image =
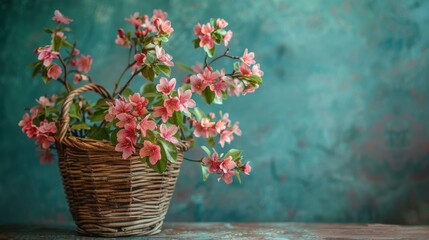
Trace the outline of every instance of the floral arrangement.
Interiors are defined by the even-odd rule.
[[[193,41],[195,49],[201,49],[206,53],[203,62],[191,67],[180,64],[180,67],[190,72],[184,78],[180,86],[175,78],[170,79],[171,69],[174,65],[173,58],[164,48],[174,30],[166,12],[155,9],[151,17],[135,13],[125,20],[132,25],[133,31],[127,32],[121,28],[117,31],[116,44],[128,49],[129,55],[125,68],[115,84],[110,98],[100,99],[93,104],[82,96],[75,99],[70,109],[70,134],[79,137],[111,141],[124,160],[137,153],[142,161],[158,172],[164,172],[169,161],[175,161],[177,154],[175,144],[182,140],[200,137],[207,139],[208,146],[201,146],[207,155],[198,160],[187,159],[201,163],[204,181],[211,173],[218,174],[220,179],[229,185],[235,175],[240,181],[240,173],[249,174],[251,167],[248,162],[243,164],[242,151],[233,149],[219,155],[213,147],[217,143],[222,147],[241,134],[238,122],[232,123],[228,113],[221,113],[217,116],[213,113],[204,113],[196,104],[194,97],[199,94],[207,104],[220,104],[230,96],[234,95],[238,96],[253,92],[262,82],[263,73],[254,59],[254,53],[245,49],[242,56],[232,56],[228,47],[233,35],[232,31],[226,29],[228,22],[220,18],[204,24],[197,24],[194,28],[195,39]],[[61,106],[69,92],[85,82],[93,83],[93,79],[89,74],[93,60],[91,56],[79,52],[76,42],[70,44],[66,33],[72,30],[67,25],[74,21],[56,10],[52,19],[56,23],[56,27],[43,29],[52,37],[49,45],[35,49],[37,60],[30,65],[33,69],[32,77],[39,75],[45,83],[58,82],[63,86],[59,93],[49,96],[41,96],[37,101],[37,105],[28,109],[19,123],[23,132],[39,146],[41,163],[50,163],[53,159],[52,149],[54,149],[58,132]],[[230,71],[224,68],[217,70],[213,69],[212,64],[221,60],[233,60]],[[137,78],[146,79],[140,90],[136,92],[129,88],[131,82]],[[216,48],[225,48],[223,53],[216,56]],[[128,81],[123,81],[129,73]]]

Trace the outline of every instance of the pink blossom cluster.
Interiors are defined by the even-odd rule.
[[[232,124],[228,113],[223,114],[219,120],[215,121],[215,113],[210,113],[207,117],[203,117],[199,122],[195,119],[190,119],[191,123],[194,128],[194,134],[196,137],[213,138],[219,135],[219,139],[218,143],[224,148],[225,143],[231,143],[234,139],[234,135],[241,136],[242,132],[239,128],[239,121]]]
[[[215,46],[215,42],[223,42],[226,47],[229,43],[234,33],[230,30],[223,30],[228,26],[228,22],[221,18],[219,18],[215,21],[213,21],[203,24],[198,23],[194,28],[194,34],[198,37],[199,43],[199,47],[206,47],[207,49],[211,49]]]
[[[168,15],[167,13],[157,9],[153,11],[152,18],[147,15],[141,15],[137,12],[136,12],[128,18],[124,19],[135,27],[135,35],[138,37],[144,37],[152,33],[153,33],[159,36],[162,35],[170,35],[174,30],[171,25],[171,21],[166,19]],[[132,39],[131,40],[130,36],[125,34],[124,30],[121,28],[118,30],[118,34],[116,38],[115,43],[124,47],[130,48]]]
[[[220,159],[217,153],[213,153],[211,157],[210,156],[204,157],[202,161],[207,167],[209,173],[216,173],[220,175],[217,181],[223,180],[227,184],[231,184],[233,180],[233,176],[237,175],[239,170],[248,176],[251,171],[250,161],[245,163],[247,164],[242,164],[240,159],[234,162],[232,156],[228,156]]]
[[[40,121],[39,117],[39,113],[46,110],[44,109],[55,106],[51,101],[54,101],[56,97],[54,94],[50,99],[44,96],[41,97],[37,100],[38,104],[30,109],[30,113],[24,113],[22,120],[17,124],[22,128],[22,132],[26,134],[28,138],[32,139],[36,139],[35,143],[39,145],[39,149],[44,152],[40,155],[40,163],[48,163],[52,162],[53,156],[50,151],[51,146],[55,141],[55,135],[57,131],[56,122],[55,120],[48,121],[46,118]]]

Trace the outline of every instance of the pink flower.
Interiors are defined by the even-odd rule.
[[[143,66],[145,63],[146,59],[146,55],[143,53],[139,53],[135,54],[134,58],[136,62],[137,66]]]
[[[89,79],[87,75],[82,74],[78,74],[78,73],[74,75],[73,82],[76,84],[80,82],[80,81],[84,81]]]
[[[188,109],[189,108],[193,108],[196,106],[196,102],[192,99],[192,93],[189,89],[184,92],[182,88],[179,88],[178,91],[178,97],[180,104],[180,110],[185,112],[189,112]]]
[[[232,160],[232,156],[229,156],[227,157],[222,161],[220,165],[220,169],[225,173],[226,173],[230,170],[234,169],[237,166],[235,162],[233,161]]]
[[[144,147],[140,149],[140,156],[143,157],[149,157],[149,162],[153,165],[157,163],[161,158],[161,155],[160,148],[158,145],[154,144],[147,140],[145,140],[144,143]]]
[[[45,97],[46,96],[42,96],[37,100],[36,98],[36,102],[39,104],[40,104],[41,107],[53,107],[54,105],[54,104],[50,102],[49,98]]]
[[[233,134],[234,133],[228,130],[223,130],[225,131],[222,131],[220,135],[220,139],[219,142],[222,147],[224,147],[225,142],[230,143],[232,143],[230,142],[234,139]]]
[[[234,93],[237,97],[238,96],[243,92],[244,86],[243,88],[243,83],[239,80],[238,79],[234,79],[233,83],[230,86],[229,91],[228,89],[229,95],[234,95]]]
[[[214,46],[214,44],[215,38],[213,37],[209,34],[205,34],[199,37],[200,41],[200,42],[199,46],[202,47],[207,46],[208,49],[212,49]]]
[[[55,80],[59,78],[62,73],[62,69],[56,64],[53,64],[48,70],[47,75],[49,78],[54,79],[55,79]]]
[[[191,67],[192,71],[196,73],[201,73],[203,71],[203,67],[202,63],[198,62],[197,61],[195,65]]]
[[[225,180],[223,181],[227,184],[231,184],[233,181],[233,176],[237,174],[236,173],[234,170],[229,170],[228,172],[221,175],[222,176],[218,178],[218,181],[220,181],[220,179]]]
[[[76,63],[79,72],[89,72],[93,61],[92,57],[89,55],[86,56],[82,54],[81,57],[76,59]]]
[[[153,121],[149,119],[149,115],[148,115],[140,121],[137,125],[137,129],[140,130],[142,136],[145,137],[146,137],[147,130],[155,130],[156,128],[156,123]]]
[[[179,142],[178,141],[177,138],[173,136],[177,133],[178,129],[178,127],[174,125],[171,125],[167,127],[165,124],[161,124],[160,129],[160,133],[161,137],[165,139],[165,140],[170,142],[174,144]]]
[[[132,24],[136,28],[140,27],[142,25],[142,21],[139,17],[139,13],[137,12],[134,13],[134,14],[129,17],[131,18],[125,18],[126,21]]]
[[[212,24],[208,23],[205,23],[207,24],[202,25],[201,29],[201,33],[207,35],[209,35],[214,31],[214,27],[210,25]]]
[[[137,136],[135,132],[136,127],[135,124],[127,124],[124,129],[119,130],[117,134],[117,139],[118,143],[115,147],[115,151],[122,152],[122,157],[123,159],[127,159],[129,157],[134,153],[135,153],[135,145],[137,141]]]
[[[168,95],[170,94],[172,90],[174,90],[176,84],[176,80],[177,79],[173,78],[170,80],[164,77],[161,77],[160,79],[160,83],[156,85],[156,89],[164,94]]]
[[[164,102],[164,106],[166,109],[170,114],[174,113],[174,111],[179,111],[180,109],[180,102],[178,98],[176,97],[172,98],[170,98],[165,100]]]
[[[248,66],[244,63],[241,63],[240,68],[239,66],[239,71],[241,75],[246,76],[250,76],[252,73]]]
[[[221,162],[222,161],[219,161],[217,153],[213,153],[212,156],[213,157],[206,156],[208,157],[204,157],[202,161],[208,168],[209,173],[221,172],[220,166]]]
[[[74,48],[71,53],[71,55],[74,55],[75,56],[79,54],[80,52],[81,51],[76,48]]]
[[[41,48],[39,48],[36,50],[39,55],[38,56],[38,60],[43,60],[43,65],[47,67],[51,64],[52,60],[58,58],[58,52],[52,51],[52,49],[50,45],[46,45],[45,47]]]
[[[163,34],[163,33],[167,34],[171,34],[174,30],[171,26],[171,21],[167,20],[168,21],[165,21],[159,18],[157,18],[154,20],[154,24],[159,32],[159,33]]]
[[[130,48],[131,46],[131,45],[126,35],[125,34],[124,30],[121,28],[120,28],[116,31],[118,31],[118,34],[115,40],[115,43],[124,47]]]
[[[214,127],[215,123],[210,121],[208,118],[203,118],[202,117],[201,122],[195,122],[194,127],[194,135],[197,137],[203,136],[204,138],[208,138],[211,136],[216,136],[216,130]]]
[[[260,64],[256,64],[252,66],[252,74],[256,76],[261,77],[264,75],[264,72],[260,70]]]
[[[196,75],[192,75],[190,78],[191,87],[191,91],[194,92],[195,92],[201,95],[203,91],[204,91],[207,86],[207,84]]]
[[[64,16],[59,10],[55,10],[54,13],[54,17],[53,15],[52,20],[56,21],[57,23],[64,24],[68,24],[74,20]]]
[[[194,26],[194,35],[198,35],[197,36],[202,34],[201,31],[202,26],[201,25],[199,22],[198,24]]]
[[[31,139],[32,138],[36,137],[38,134],[38,128],[32,122],[34,118],[27,113],[26,112],[23,116],[23,119],[17,124],[22,127],[22,132],[27,134],[27,137]],[[37,117],[37,114],[36,115]]]
[[[218,120],[215,125],[215,128],[218,133],[220,133],[224,130],[226,129],[226,125],[225,121],[219,120]]]
[[[55,137],[51,136],[57,132],[57,128],[56,127],[55,122],[48,122],[45,118],[45,120],[41,122],[39,127],[38,127],[36,144],[40,144],[41,148],[44,149],[49,149],[51,144],[51,143],[55,142]]]
[[[232,39],[233,33],[231,30],[228,30],[225,35],[223,39],[224,45],[227,46],[228,46],[230,40]]]
[[[119,120],[120,121],[116,123],[116,126],[121,127],[125,127],[130,124],[133,125],[135,125],[135,120],[134,116],[131,115],[127,113],[121,113],[116,116]]]
[[[235,122],[233,126],[231,127],[231,131],[238,136],[241,136],[242,134],[242,132],[239,128],[239,122]]]
[[[208,84],[216,82],[216,79],[220,77],[221,76],[219,72],[215,72],[210,69],[211,68],[206,67],[202,72],[197,74],[198,78],[200,78],[204,83]]]
[[[210,89],[215,92],[216,96],[221,99],[222,97],[222,92],[227,89],[228,85],[224,82],[222,81],[218,81],[217,83],[210,85]]]
[[[163,20],[165,20],[168,16],[167,12],[165,12],[160,9],[156,9],[154,10],[153,11],[153,15],[152,19],[159,18]]]
[[[51,36],[53,38],[56,36],[60,37],[62,39],[66,39],[67,38],[65,34],[63,32],[59,31],[58,32],[54,33],[56,34],[52,33]]]
[[[157,106],[159,107],[154,107],[153,110],[154,110],[153,115],[155,117],[162,117],[162,121],[165,122],[167,122],[168,118],[172,116],[172,113],[168,111],[167,112],[167,108],[163,106]]]
[[[54,155],[49,151],[51,150],[45,150],[43,153],[39,154],[40,160],[40,164],[45,164],[54,162],[53,161],[53,159]]]
[[[39,134],[55,134],[57,132],[57,128],[56,127],[55,122],[49,122],[45,119],[44,121],[40,122],[40,126],[38,128]]]
[[[166,53],[164,49],[158,46],[155,46],[155,51],[157,59],[161,62],[162,62],[166,65],[172,67],[170,66],[174,66],[174,63],[172,61],[173,57],[170,55]]]
[[[129,101],[131,105],[135,107],[135,109],[131,114],[137,117],[140,116],[141,116],[148,112],[146,108],[148,101],[145,97],[141,97],[139,93],[134,93],[134,94],[129,96]]]
[[[244,174],[249,175],[249,174],[251,171],[252,167],[250,166],[250,162],[246,162],[246,164],[241,167],[241,171],[242,170]]]
[[[242,57],[240,59],[242,62],[249,66],[256,63],[254,59],[255,56],[253,52],[248,53],[248,49],[246,48],[244,52]]]
[[[249,84],[250,85],[246,86],[242,93],[244,95],[248,94],[246,93],[251,93],[255,91],[259,86],[258,85],[254,86],[253,86]]]
[[[219,29],[222,29],[226,27],[227,25],[228,27],[228,22],[227,22],[223,19],[222,18],[218,18],[216,21],[216,24]]]
[[[113,121],[113,120],[118,114],[123,113],[130,113],[133,107],[132,104],[127,102],[122,99],[115,99],[115,103],[109,102],[106,103],[109,105],[108,113],[105,116],[105,120],[109,122]]]

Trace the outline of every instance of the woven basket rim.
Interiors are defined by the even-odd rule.
[[[67,136],[60,142],[57,141],[57,144],[62,145],[69,147],[76,148],[89,151],[115,152],[119,154],[121,153],[115,150],[115,145],[112,144],[112,142],[105,140],[97,140],[93,139],[74,136]],[[193,141],[192,137],[184,140],[180,139],[178,143],[174,144],[179,151],[185,152],[189,150],[191,146],[191,142]],[[132,155],[138,155],[138,152],[143,145],[139,144],[135,147],[137,152]]]

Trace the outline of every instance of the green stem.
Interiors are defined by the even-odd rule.
[[[203,159],[197,160],[184,157],[183,159],[188,161],[195,162],[202,162]]]

